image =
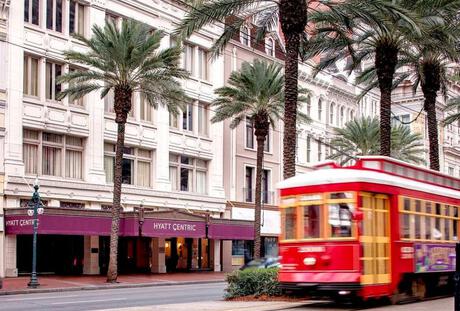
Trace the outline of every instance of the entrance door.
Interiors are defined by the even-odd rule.
[[[365,285],[378,284],[385,284],[390,283],[391,279],[390,274],[390,224],[389,203],[388,196],[380,194],[368,193],[360,193],[362,200],[362,209],[364,216],[362,224],[362,232],[360,238],[362,245],[363,251],[361,259],[363,268],[363,274],[361,277],[361,284]]]

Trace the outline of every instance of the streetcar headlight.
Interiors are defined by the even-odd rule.
[[[303,263],[308,266],[311,266],[316,264],[316,258],[312,257],[306,257],[305,259],[304,257]]]

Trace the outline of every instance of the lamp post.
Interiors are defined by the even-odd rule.
[[[43,209],[40,198],[39,191],[38,193],[39,187],[38,178],[36,178],[34,184],[34,192],[30,201],[28,205],[29,208],[27,212],[29,216],[33,216],[33,243],[32,248],[33,246],[32,253],[32,271],[30,281],[27,286],[30,288],[36,288],[40,285],[38,281],[36,264],[37,260],[37,247],[38,225],[38,215],[43,213]]]

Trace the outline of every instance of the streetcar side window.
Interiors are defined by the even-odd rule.
[[[400,214],[400,218],[401,238],[408,240],[437,241],[450,242],[458,240],[458,224],[459,218],[458,207],[447,204],[403,197],[401,198],[399,210]]]
[[[319,238],[320,236],[320,205],[309,205],[303,207],[304,227],[304,238]]]
[[[331,231],[331,237],[352,237],[352,212],[349,205],[345,203],[341,203],[337,204],[328,204],[329,210],[329,223]]]
[[[297,210],[296,212],[297,207],[289,207],[284,209],[284,238],[287,240],[292,239],[296,239],[296,235],[297,223],[296,225],[297,219]]]

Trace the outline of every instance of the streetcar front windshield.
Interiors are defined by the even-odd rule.
[[[282,239],[287,240],[316,239],[343,238],[353,238],[354,234],[352,217],[355,207],[355,194],[351,192],[301,195],[295,197],[283,198],[281,207],[282,217]]]

